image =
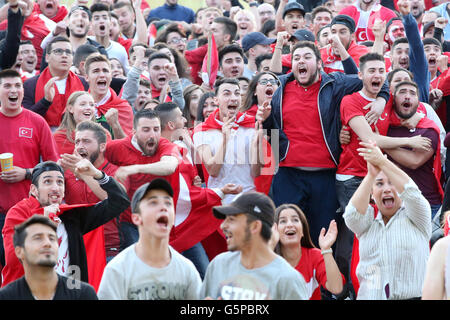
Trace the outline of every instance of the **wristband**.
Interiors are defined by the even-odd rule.
[[[31,180],[32,175],[30,169],[26,168],[25,171],[26,169],[25,179],[27,180]]]
[[[331,248],[324,250],[321,251],[322,256],[323,255],[328,253],[332,253],[333,252]]]

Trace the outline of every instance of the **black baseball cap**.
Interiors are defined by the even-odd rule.
[[[310,31],[306,29],[299,29],[294,32],[290,39],[296,38],[299,41],[310,41],[314,42],[315,40],[314,34]]]
[[[59,171],[64,177],[64,171],[62,167],[60,165],[53,161],[46,161],[38,164],[33,168],[33,171],[31,176],[31,180],[32,184],[37,186],[38,181],[41,174],[45,172],[52,171]]]
[[[346,26],[350,31],[350,33],[354,33],[355,31],[355,21],[350,16],[341,14],[342,15],[338,15],[331,20],[330,26],[337,24],[342,24]]]
[[[294,1],[295,2],[291,2],[287,3],[284,9],[283,14],[283,19],[288,12],[293,11],[301,11],[303,16],[305,15],[305,10],[303,6],[299,3]]]
[[[213,207],[213,213],[215,217],[222,220],[226,218],[227,215],[233,215],[245,213],[245,214],[249,214],[268,224],[270,226],[272,226],[274,222],[275,206],[272,200],[268,196],[263,193],[251,191],[253,192],[249,192],[243,193],[235,198],[230,204],[222,206]]]
[[[275,42],[277,40],[270,38],[266,37],[263,33],[259,32],[251,32],[243,37],[242,42],[242,47],[244,51],[245,52],[249,51],[248,50],[256,45],[269,45]]]
[[[134,213],[138,212],[138,206],[140,202],[148,192],[154,189],[160,190],[164,190],[165,191],[173,198],[173,191],[172,187],[168,181],[166,179],[162,178],[157,178],[149,182],[144,184],[137,189],[132,198],[131,205],[132,212]]]

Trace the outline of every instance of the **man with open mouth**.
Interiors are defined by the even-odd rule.
[[[59,0],[37,0],[34,6],[34,11],[38,13],[38,14],[42,14],[56,23],[60,22],[61,21],[65,18],[68,13],[68,12],[67,8],[63,5],[59,5]]]
[[[420,299],[426,272],[426,267],[430,251],[429,242],[431,235],[431,214],[430,205],[412,179],[396,165],[385,157],[374,142],[361,142],[358,151],[367,163],[368,173],[350,200],[344,214],[345,222],[351,231],[355,233],[358,240],[359,258],[357,262],[356,275],[359,281],[358,300],[381,300]],[[374,204],[370,203],[373,198]]]
[[[424,196],[430,203],[433,217],[441,206],[443,198],[443,191],[441,181],[442,170],[440,152],[440,131],[434,122],[425,116],[419,122],[414,131],[398,124],[399,120],[409,119],[415,114],[419,107],[424,110],[418,98],[418,87],[416,83],[406,81],[398,84],[393,93],[393,113],[387,135],[391,137],[412,137],[420,135],[431,139],[431,147],[426,150],[406,148],[389,149],[385,150],[391,160],[409,175],[419,188]]]
[[[125,249],[106,266],[101,282],[98,293],[100,299],[113,300],[197,300],[200,293],[201,279],[193,263],[179,253],[169,245],[169,238],[175,219],[174,191],[170,183],[162,178],[157,178],[141,186],[134,194],[131,205],[132,215],[132,220],[139,230],[139,238],[136,243]]]
[[[335,184],[335,177],[341,151],[338,135],[341,127],[340,118],[340,109],[341,101],[345,95],[360,91],[363,87],[362,81],[355,75],[347,75],[341,72],[326,73],[321,71],[322,63],[320,51],[312,41],[301,41],[292,48],[292,73],[280,77],[280,85],[272,97],[271,106],[266,107],[260,106],[256,115],[256,119],[262,119],[264,129],[277,130],[279,138],[278,152],[279,156],[279,168],[273,179],[272,188],[275,205],[279,206],[284,203],[293,203],[299,206],[307,216],[311,229],[311,237],[316,245],[322,227],[327,228],[331,220],[335,219],[338,203]],[[375,102],[383,108],[375,114],[380,115],[389,97],[389,92],[387,84],[382,84],[380,92],[375,95]],[[345,64],[353,62],[347,57],[341,62]],[[323,194],[327,194],[327,201],[323,201]]]
[[[21,76],[17,71],[9,69],[0,72],[0,127],[2,130],[2,137],[0,140],[0,153],[13,153],[13,166],[12,170],[6,171],[2,171],[0,177],[0,187],[1,191],[0,204],[0,227],[2,229],[7,211],[18,202],[28,196],[30,185],[31,171],[39,162],[41,158],[45,161],[49,160],[57,161],[58,155],[55,142],[54,142],[50,128],[44,119],[35,113],[22,107],[22,102],[24,93]],[[0,240],[0,265],[5,266],[4,259],[3,241]]]
[[[40,73],[38,69],[36,71],[37,59],[36,51],[31,42],[32,41],[26,40],[28,41],[21,41],[15,64],[13,68],[17,70],[22,76],[23,81],[24,81]]]
[[[57,224],[57,235],[59,244],[58,259],[55,269],[58,274],[65,275],[73,275],[74,267],[78,270],[81,281],[87,282],[91,280],[89,276],[86,249],[82,236],[115,218],[129,206],[130,202],[125,191],[114,179],[95,167],[88,159],[82,159],[75,164],[75,173],[96,179],[99,186],[107,194],[104,200],[95,204],[81,205],[68,205],[63,203],[65,196],[65,189],[64,170],[60,165],[52,161],[41,162],[32,169],[30,192],[29,197],[20,201],[8,211],[3,230],[6,263],[2,271],[3,286],[20,277],[25,273],[15,253],[13,243],[14,226],[24,221],[34,214],[41,214],[48,217]]]

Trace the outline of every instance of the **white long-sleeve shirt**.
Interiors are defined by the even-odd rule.
[[[369,206],[365,214],[360,214],[350,202],[347,206],[344,215],[345,222],[349,229],[355,233],[359,241],[359,253],[360,259],[356,271],[360,286],[357,299],[366,300],[384,300],[407,299],[421,296],[430,249],[429,242],[431,235],[431,209],[429,204],[413,181],[409,180],[400,196],[403,205],[385,225],[380,212],[375,218],[373,206]]]

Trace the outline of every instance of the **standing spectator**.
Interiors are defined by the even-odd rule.
[[[94,33],[95,39],[98,43],[104,47],[107,53],[109,59],[115,58],[119,60],[121,64],[125,71],[125,74],[127,74],[129,69],[128,54],[124,47],[117,42],[110,39],[110,29],[111,17],[109,8],[104,4],[98,3],[91,6],[90,9],[92,16],[92,20],[91,27]]]
[[[272,231],[277,234],[274,239],[279,238],[278,245],[277,243],[274,251],[284,257],[289,264],[302,274],[307,284],[310,300],[321,300],[320,287],[324,288],[336,295],[341,293],[343,289],[343,276],[340,272],[332,253],[332,246],[336,240],[338,230],[336,222],[332,220],[327,231],[323,227],[319,239],[320,250],[315,247],[309,235],[309,226],[306,217],[299,207],[293,204],[284,204],[276,209],[275,214],[276,229]]]
[[[43,116],[51,127],[55,128],[59,126],[69,96],[75,91],[82,91],[87,90],[88,86],[87,82],[73,73],[70,69],[73,59],[73,53],[71,43],[67,38],[59,36],[55,38],[48,44],[46,58],[48,65],[40,74],[25,81],[24,86],[25,95],[24,98],[24,107],[33,111]]]
[[[232,78],[237,79],[243,76],[245,67],[244,58],[244,54],[242,49],[240,45],[236,44],[232,44],[225,47],[219,51],[219,67],[220,73],[218,74],[226,78]]]
[[[14,228],[13,244],[17,257],[20,261],[24,269],[24,276],[10,283],[5,287],[0,290],[0,300],[98,300],[97,296],[93,287],[81,281],[58,274],[53,267],[57,264],[58,250],[57,224],[52,221],[47,217],[40,215],[34,215]]]
[[[363,55],[369,52],[369,49],[365,46],[357,44],[354,39],[355,27],[355,23],[351,17],[344,15],[339,15],[334,17],[330,24],[331,32],[329,40],[330,43],[337,42],[337,37],[347,52],[351,57],[357,66],[359,66],[359,58]],[[327,73],[337,71],[344,72],[344,68],[342,64],[341,52],[336,46],[330,45],[329,47],[321,49],[322,60],[324,64],[323,70]]]
[[[205,278],[202,287],[200,296],[203,298],[208,297],[215,299],[234,300],[283,300],[287,299],[296,300],[309,300],[308,292],[304,278],[282,258],[274,253],[268,242],[271,237],[274,220],[275,207],[271,199],[263,193],[247,192],[238,197],[230,205],[212,208],[216,218],[224,220],[221,227],[227,238],[227,246],[229,251],[216,256],[208,266]]]
[[[368,173],[350,200],[344,214],[345,223],[355,234],[359,241],[359,254],[360,258],[356,271],[360,286],[357,298],[361,300],[374,299],[381,300],[414,299],[420,298],[426,272],[426,267],[429,254],[429,242],[431,235],[431,212],[429,203],[421,194],[420,190],[407,174],[386,158],[375,144],[361,142],[360,155],[368,162]],[[375,203],[374,208],[369,202],[372,196]]]
[[[63,204],[65,187],[63,168],[55,162],[49,161],[38,164],[33,170],[29,197],[20,201],[8,211],[7,217],[2,232],[4,241],[6,264],[2,270],[3,286],[17,279],[23,275],[23,269],[15,253],[13,245],[13,237],[14,227],[30,217],[37,212],[50,217],[58,224],[57,235],[60,243],[56,270],[59,274],[66,275],[75,273],[79,275],[81,281],[88,282],[88,270],[85,246],[83,242],[82,235],[104,224],[117,216],[129,206],[129,200],[124,190],[119,186],[115,180],[93,166],[89,160],[84,159],[76,163],[76,171],[80,174],[97,179],[100,186],[108,194],[106,199],[94,205],[70,206]]]
[[[327,8],[323,6],[317,6],[312,12],[312,25],[311,30],[316,38],[318,38],[318,33],[320,29],[327,25],[331,23],[333,17],[333,13]]]
[[[20,7],[18,0],[8,1],[9,7],[7,13],[7,17],[8,25],[7,30],[0,32],[0,50],[1,54],[0,63],[0,70],[14,68],[14,64],[17,59],[18,53],[20,46],[21,32],[24,21],[24,17],[23,13],[25,9]],[[35,70],[36,65],[32,66]]]
[[[336,72],[328,74],[320,71],[322,64],[319,49],[310,41],[301,41],[292,48],[292,73],[280,77],[280,86],[273,96],[271,106],[259,108],[256,117],[265,120],[263,124],[265,129],[278,129],[279,135],[279,169],[273,180],[273,197],[275,204],[292,203],[298,205],[306,215],[310,226],[312,239],[318,239],[321,228],[328,226],[330,221],[334,219],[338,206],[335,185],[335,175],[340,153],[340,145],[338,139],[340,127],[339,106],[342,99],[345,95],[361,90],[363,82],[354,75],[346,75],[340,72]],[[381,91],[372,107],[375,115],[375,120],[379,117],[388,98],[387,85]],[[351,59],[346,58],[343,63],[352,63]],[[323,201],[323,194],[327,194],[327,201]]]
[[[215,93],[213,92],[206,92],[201,96],[199,100],[195,125],[197,125],[205,121],[209,116],[212,113],[218,108],[218,106],[214,100]]]
[[[185,88],[183,94],[185,102],[185,107],[183,110],[183,115],[186,119],[188,128],[193,128],[196,120],[199,100],[201,96],[206,92],[202,87],[192,84]]]
[[[240,111],[244,112],[249,115],[255,116],[258,110],[258,106],[262,106],[266,101],[270,102],[275,92],[278,88],[280,83],[278,77],[273,73],[269,71],[258,73],[250,82],[248,89],[243,101]]]
[[[37,62],[37,58],[36,51],[31,42],[32,41],[26,40],[28,41],[21,41],[18,52],[15,64],[14,64],[13,68],[17,70],[21,74],[23,81],[25,81],[30,78],[39,74],[39,70],[36,69]]]
[[[242,42],[242,47],[248,61],[246,66],[244,67],[244,71],[243,75],[247,77],[250,81],[257,72],[257,69],[255,61],[257,57],[264,54],[269,54],[273,52],[270,46],[272,44],[277,40],[275,39],[270,39],[266,37],[263,33],[259,32],[252,32],[243,37]]]
[[[156,112],[144,108],[135,114],[133,122],[134,134],[119,140],[113,140],[107,144],[105,153],[106,159],[115,165],[120,166],[115,176],[122,182],[127,181],[127,177],[130,176],[129,185],[127,192],[130,198],[132,198],[136,190],[145,183],[157,177],[165,177],[176,186],[179,178],[178,173],[179,152],[176,146],[166,139],[161,137],[161,122]],[[136,227],[131,220],[131,213],[128,208],[120,217],[120,223],[119,227],[123,237],[122,250],[138,240],[138,232]]]
[[[137,30],[135,22],[136,20],[136,16],[135,11],[130,1],[119,1],[114,4],[113,8],[113,12],[116,14],[121,34],[124,39],[132,39],[135,37]]]
[[[89,84],[89,91],[94,100],[97,112],[96,116],[97,122],[101,123],[106,129],[110,131],[111,135],[114,139],[120,139],[132,133],[132,127],[133,113],[132,108],[127,101],[117,96],[114,90],[110,87],[112,78],[111,71],[111,66],[109,61],[105,56],[94,53],[87,58],[85,64],[86,80]]]
[[[0,200],[0,228],[3,228],[4,223],[8,210],[21,200],[27,197],[30,189],[31,171],[41,160],[45,161],[49,160],[57,161],[58,157],[56,146],[51,134],[50,128],[43,118],[36,114],[22,107],[22,101],[24,93],[22,81],[19,73],[11,69],[7,69],[0,72],[0,128],[2,128],[2,139],[0,139],[0,153],[13,153],[13,166],[12,170],[1,172],[0,181],[0,189],[2,190]],[[0,240],[0,265],[5,266],[3,243]]]
[[[38,0],[34,5],[34,11],[38,14],[42,14],[49,19],[50,19],[56,23],[57,23],[63,20],[67,16],[68,12],[67,8],[63,5],[60,5],[59,0]]]
[[[257,155],[261,142],[258,137],[257,123],[255,124],[255,118],[238,111],[241,104],[241,98],[238,80],[225,78],[216,82],[216,95],[214,99],[219,107],[200,125],[194,128],[193,141],[201,160],[209,175],[207,182],[209,188],[220,187],[228,183],[233,183],[237,185],[242,185],[244,192],[256,190],[254,179],[261,174],[261,164],[257,161],[252,161],[253,155]],[[227,195],[223,203],[229,203],[235,195]]]
[[[445,18],[448,21],[450,21],[450,12],[449,14],[450,8],[450,3],[447,1],[443,3],[430,9],[431,12],[435,12],[439,14],[440,14],[440,16]],[[450,25],[448,22],[444,30],[444,38],[446,41],[450,41]]]
[[[355,41],[358,43],[366,41],[374,41],[374,36],[371,29],[376,19],[380,19],[387,22],[396,16],[395,12],[388,8],[381,5],[375,0],[359,0],[351,5],[343,9],[339,13],[339,15],[347,15],[351,17],[354,21],[356,26],[355,31]]]
[[[178,4],[178,0],[165,0],[165,3],[161,6],[155,8],[151,10],[147,18],[147,24],[149,24],[149,19],[156,17],[162,19],[166,19],[179,22],[183,21],[189,24],[194,23],[195,19],[195,13],[192,9]]]
[[[98,294],[100,299],[119,300],[198,300],[201,283],[200,276],[192,263],[172,248],[169,244],[169,236],[175,220],[174,192],[170,184],[165,179],[159,178],[141,186],[134,195],[132,201],[132,219],[139,231],[139,238],[137,243],[124,250],[107,265],[103,275]]]

